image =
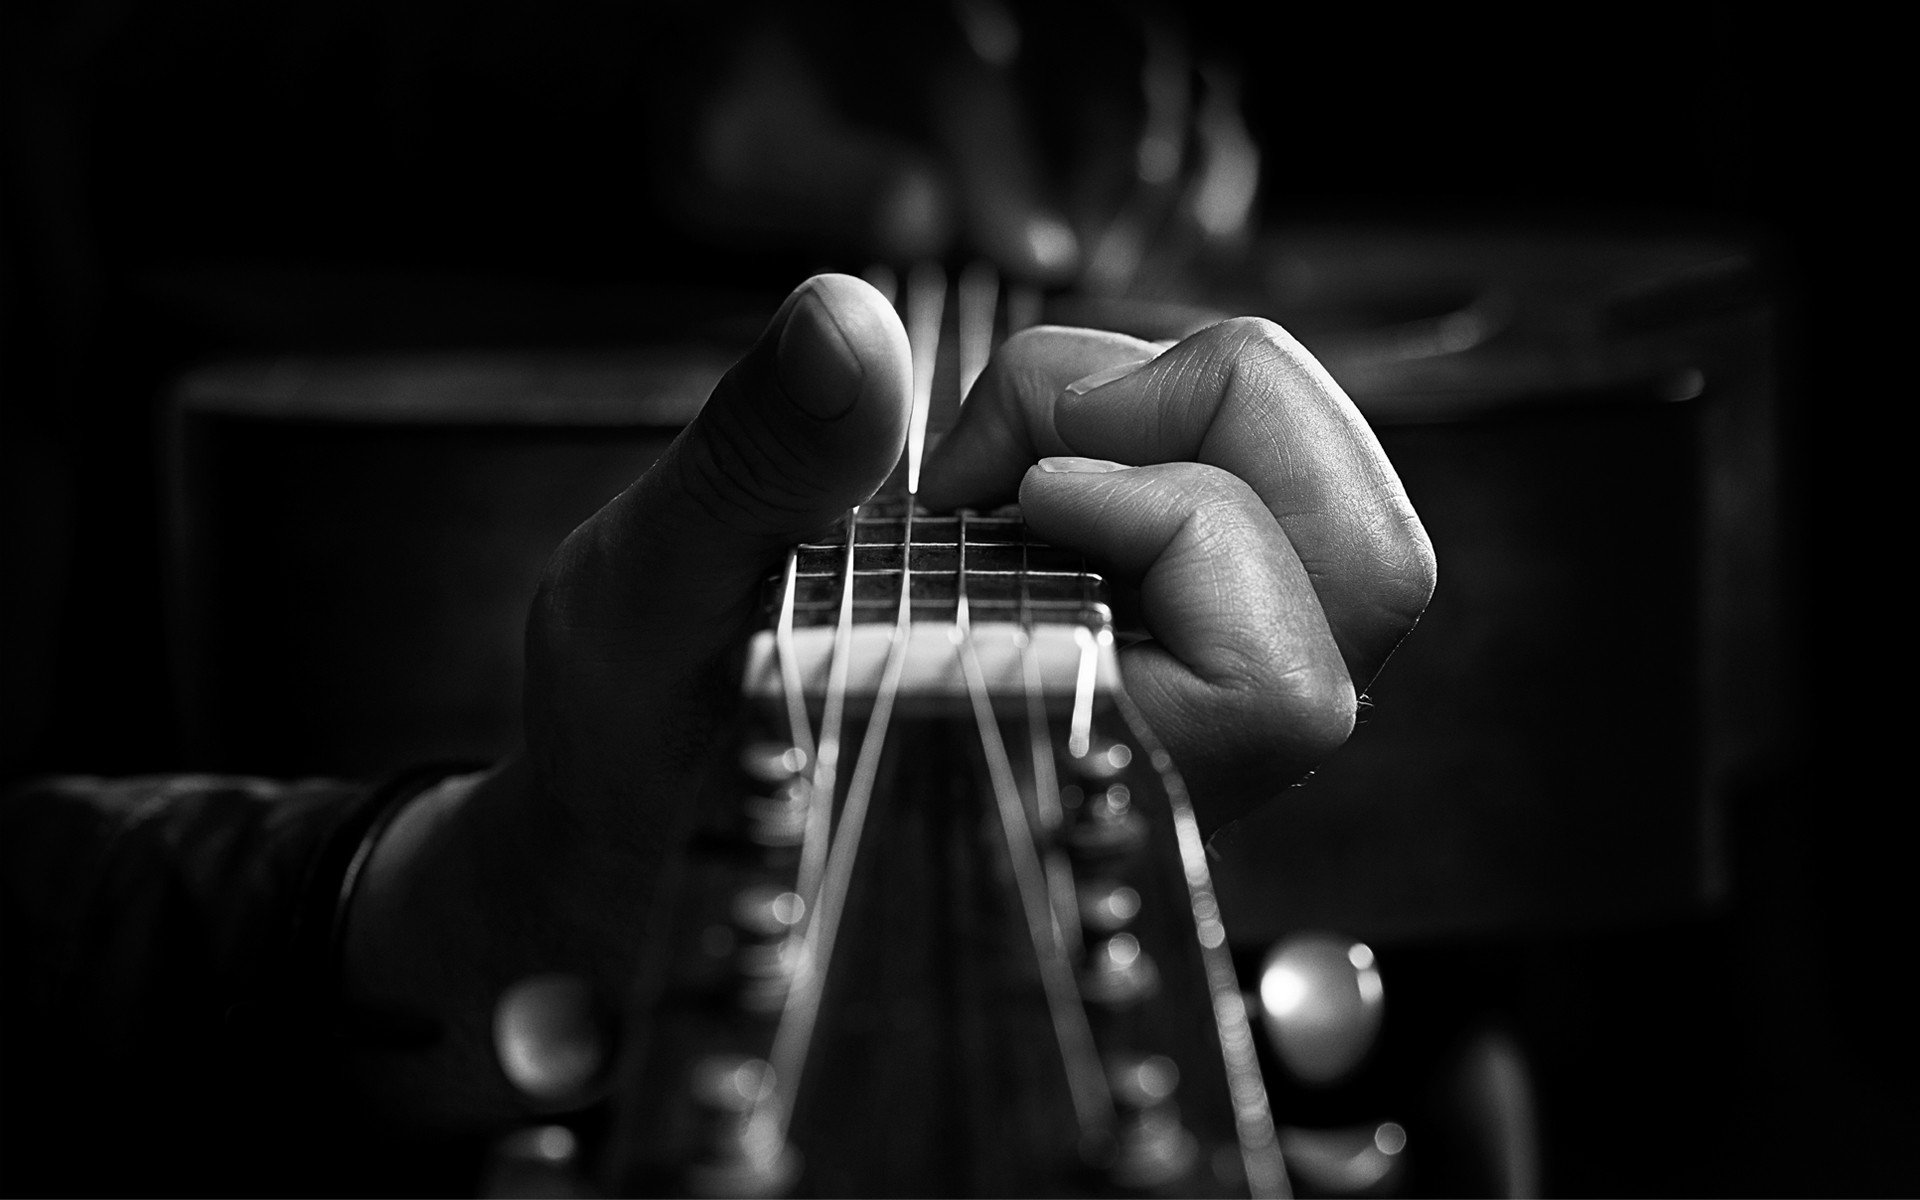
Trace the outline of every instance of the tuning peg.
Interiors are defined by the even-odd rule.
[[[731,1054],[705,1057],[694,1065],[690,1083],[702,1149],[701,1157],[688,1167],[685,1182],[690,1193],[704,1197],[768,1197],[786,1194],[799,1174],[800,1159],[773,1117],[774,1074],[770,1065],[763,1059]]]
[[[1182,1124],[1174,1099],[1180,1075],[1175,1062],[1163,1055],[1123,1056],[1109,1068],[1109,1080],[1118,1120],[1115,1150],[1111,1171],[1114,1181],[1126,1190],[1161,1188],[1190,1173],[1198,1159],[1199,1141]]]
[[[1363,943],[1327,934],[1308,934],[1288,938],[1272,947],[1262,965],[1255,1007],[1271,1048],[1290,1075],[1308,1086],[1325,1087],[1341,1082],[1358,1066],[1374,1045],[1383,1014],[1384,992],[1372,950]]]
[[[1108,739],[1094,739],[1085,754],[1069,756],[1066,760],[1066,767],[1069,774],[1082,780],[1097,784],[1114,780],[1120,777],[1132,763],[1133,755],[1131,747],[1125,743]]]
[[[1155,965],[1133,934],[1120,931],[1090,947],[1080,981],[1082,995],[1088,1004],[1115,1010],[1128,1007],[1152,995],[1158,990],[1159,974]]]
[[[1073,821],[1064,834],[1066,846],[1077,861],[1094,864],[1107,863],[1126,856],[1145,845],[1149,832],[1146,820],[1132,803],[1131,791],[1125,784],[1115,783],[1086,797],[1079,805]]]
[[[789,850],[800,845],[805,836],[811,790],[804,773],[809,761],[805,752],[781,740],[765,740],[748,743],[740,753],[739,766],[758,791],[748,797],[744,805],[745,835],[752,842],[771,851]]]
[[[545,973],[519,981],[506,990],[495,1008],[494,1035],[497,1059],[508,1080],[526,1096],[545,1105],[558,1106],[583,1098],[609,1061],[610,1041],[590,984],[577,976]]]
[[[1278,1132],[1282,1153],[1296,1189],[1304,1194],[1337,1197],[1369,1197],[1390,1194],[1406,1174],[1407,1133],[1399,1123],[1388,1121],[1328,1129],[1281,1128]]]
[[[600,1194],[587,1181],[580,1169],[578,1139],[572,1130],[560,1125],[546,1125],[517,1130],[505,1136],[492,1148],[482,1173],[479,1193],[482,1197],[521,1200],[587,1200]]]
[[[748,743],[741,751],[739,760],[742,770],[751,778],[760,783],[776,784],[800,775],[808,765],[807,753],[787,742],[779,740],[762,740]]]
[[[1078,907],[1082,928],[1098,935],[1109,935],[1125,929],[1139,913],[1142,903],[1140,893],[1132,887],[1104,879],[1093,879],[1082,882],[1077,890]]]
[[[751,1012],[776,1015],[785,1005],[800,951],[794,935],[806,912],[805,900],[791,890],[771,884],[747,887],[734,897],[731,909],[732,926],[736,943],[735,958],[740,980],[740,1001]]]

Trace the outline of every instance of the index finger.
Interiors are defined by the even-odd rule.
[[[1195,461],[1225,469],[1248,483],[1275,516],[1302,560],[1355,684],[1365,687],[1417,619],[1432,594],[1435,572],[1431,542],[1377,438],[1351,400],[1304,347],[1272,321],[1239,317],[1202,330],[1154,357],[1156,344],[1100,334],[1108,371],[1066,380],[1046,362],[1057,357],[1080,367],[1088,361],[1089,332],[1040,328],[1008,340],[928,466],[921,493],[931,506],[991,499],[1014,489],[1026,467],[1043,455],[1064,453],[1131,464]]]

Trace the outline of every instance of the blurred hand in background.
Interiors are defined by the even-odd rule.
[[[725,30],[714,76],[659,106],[672,127],[659,143],[673,147],[661,179],[666,212],[703,237],[887,263],[960,254],[986,258],[1023,282],[1121,292],[1158,256],[1180,256],[1236,244],[1247,229],[1257,189],[1260,156],[1240,114],[1236,72],[1196,51],[1190,32],[1173,14],[1143,5],[1016,6],[1001,0],[955,0],[943,6],[886,6],[849,3],[767,10]]]

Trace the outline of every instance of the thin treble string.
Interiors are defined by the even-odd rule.
[[[911,627],[910,554],[904,552],[898,609],[874,709],[864,736],[818,893],[817,905],[802,942],[794,983],[777,1028],[770,1060],[778,1096],[769,1098],[765,1117],[758,1105],[750,1121],[773,1121],[779,1139],[783,1139],[812,1041],[840,923],[843,916],[891,718],[904,672]],[[913,517],[909,509],[903,550],[910,551]],[[764,1144],[779,1145],[778,1139]]]
[[[888,728],[904,672],[911,627],[911,557],[919,465],[923,450],[944,306],[944,274],[936,263],[918,264],[909,272],[907,326],[914,375],[906,458],[908,466],[899,602],[882,678],[837,828],[821,844],[828,846],[816,890],[805,895],[809,908],[794,977],[776,1029],[769,1059],[774,1086],[758,1095],[748,1120],[750,1144],[771,1148],[782,1145],[813,1039],[836,938],[857,861]],[[846,662],[842,633],[850,643],[854,531],[858,508],[851,513],[840,629],[836,633],[835,665]],[[842,671],[837,690],[830,681],[829,707],[834,715],[833,755],[837,760],[839,705],[844,703],[846,680]],[[868,279],[893,300],[892,272],[871,271]],[[827,736],[823,728],[822,757],[827,757]]]
[[[1090,753],[1094,695],[1101,647],[1111,644],[1112,634],[1103,622],[1097,635],[1083,624],[1075,625],[1074,636],[1080,653],[1073,706],[1071,711],[1067,749],[1072,758],[1081,758]],[[1090,611],[1094,605],[1091,581],[1083,571],[1080,579],[1082,612]]]
[[[847,534],[842,566],[842,591],[828,674],[818,753],[810,785],[810,803],[796,887],[809,913],[815,905],[820,876],[830,844],[845,703],[850,667],[855,585],[855,551],[858,541],[859,506],[854,506],[846,518]]]
[[[974,260],[961,270],[956,285],[956,360],[958,368],[958,394],[963,404],[977,379],[984,371],[991,356],[999,281],[996,269],[987,260]]]
[[[907,329],[912,356],[913,391],[906,450],[907,462],[906,495],[909,511],[913,506],[917,496],[937,361],[937,352],[944,312],[946,284],[944,270],[935,262],[923,261],[910,268],[907,281]]]
[[[1211,877],[1206,848],[1189,795],[1170,758],[1124,689],[1116,689],[1112,695],[1123,719],[1161,777],[1176,834],[1176,842],[1209,992],[1250,1196],[1282,1200],[1292,1195],[1258,1058],[1258,1054]]]
[[[1016,637],[1021,664],[1028,727],[1031,774],[1035,795],[1035,819],[1043,834],[1050,834],[1064,823],[1059,788],[1054,762],[1052,738],[1042,687],[1040,666],[1033,645],[1028,577],[1030,540],[1023,526],[1020,548],[1021,558],[1018,576],[1019,627]],[[1060,945],[1066,954],[1081,946],[1083,936],[1071,867],[1056,845],[1043,858]]]
[[[815,760],[815,750],[799,667],[794,648],[794,611],[796,603],[798,548],[789,551],[785,568],[781,606],[776,629],[775,642],[781,677],[781,685],[786,703],[790,737],[793,745],[800,752],[803,767],[812,765]]]
[[[1034,835],[999,729],[973,640],[966,586],[966,515],[960,513],[959,564],[955,621],[951,636],[959,655],[1008,849],[1009,861],[1021,902],[1075,1110],[1085,1144],[1092,1145],[1112,1126],[1116,1116],[1085,1008],[1060,941],[1061,933],[1050,898]]]

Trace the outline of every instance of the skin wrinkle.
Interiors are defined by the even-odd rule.
[[[1166,630],[1170,601],[1188,632],[1179,654],[1158,639],[1124,648],[1121,661],[1130,687],[1175,748],[1195,749],[1221,737],[1232,745],[1217,777],[1256,781],[1273,774],[1276,750],[1295,772],[1343,744],[1357,720],[1360,694],[1431,594],[1431,548],[1403,490],[1358,410],[1297,340],[1270,321],[1245,318],[1225,321],[1194,335],[1135,372],[1083,395],[1066,393],[1045,374],[1029,370],[1029,356],[1071,345],[1063,331],[1036,331],[1005,355],[1006,367],[953,449],[1018,451],[1021,457],[1067,453],[1137,464],[1192,458],[1232,480],[1275,527],[1253,538],[1220,523],[1220,513],[1195,516],[1195,494],[1165,498],[1159,509],[1188,523],[1178,552],[1161,545],[1152,565],[1115,599],[1134,591],[1149,630]],[[1103,513],[1077,512],[1073,526],[1113,522],[1116,510],[1151,504],[1151,485],[1114,475],[1101,478],[1111,502]],[[1131,520],[1099,531],[1101,542],[1132,537],[1131,562],[1147,521]],[[1301,574],[1275,575],[1274,552],[1299,561]],[[1128,342],[1108,350],[1109,364],[1135,349]],[[1210,489],[1199,507],[1216,508]]]
[[[811,461],[785,440],[772,436],[772,422],[750,422],[733,418],[736,407],[725,408],[727,419],[715,420],[704,427],[705,436],[688,440],[685,453],[675,459],[693,479],[685,494],[718,526],[757,537],[778,538],[793,530],[822,523],[818,515],[833,473],[819,471],[818,455]],[[767,520],[768,510],[779,515]]]
[[[1167,464],[1160,467],[1103,476],[1097,486],[1106,499],[1098,503],[1102,518],[1113,521],[1115,512],[1155,513],[1169,511],[1169,491],[1190,503],[1172,528],[1157,527],[1150,516],[1131,517],[1127,529],[1110,535],[1112,541],[1135,545],[1150,564],[1136,575],[1149,630],[1173,628],[1202,633],[1204,642],[1182,637],[1176,656],[1196,679],[1244,701],[1274,696],[1276,682],[1284,682],[1281,693],[1311,695],[1323,689],[1290,685],[1332,669],[1343,674],[1343,666],[1289,661],[1288,646],[1308,647],[1328,636],[1325,629],[1300,628],[1303,620],[1315,625],[1306,610],[1270,612],[1271,598],[1288,591],[1283,579],[1271,575],[1273,555],[1259,552],[1271,537],[1286,537],[1271,520],[1250,486],[1228,472],[1199,464]],[[1080,511],[1063,519],[1088,521],[1092,502],[1070,497],[1067,503]],[[1043,534],[1051,522],[1043,502],[1038,513]],[[1195,596],[1194,588],[1205,588],[1206,597]]]
[[[960,422],[930,457],[923,478],[922,497],[935,507],[1011,499],[1028,464],[1040,457],[1077,453],[1057,428],[1058,409],[1051,399],[1070,382],[1119,362],[1144,358],[1158,351],[1159,346],[1124,334],[1062,326],[1035,326],[1012,336],[998,349],[963,410]],[[1044,414],[1029,400],[1047,396]]]
[[[1244,480],[1213,467],[1180,472],[1180,481],[1191,490],[1196,477],[1204,477],[1207,495],[1183,517],[1179,529],[1158,555],[1145,580],[1149,621],[1169,605],[1163,588],[1174,595],[1203,578],[1215,597],[1213,615],[1204,625],[1213,635],[1205,651],[1193,647],[1184,656],[1190,673],[1213,695],[1216,707],[1243,716],[1272,718],[1258,722],[1270,737],[1291,740],[1290,730],[1302,730],[1304,742],[1326,753],[1345,740],[1353,722],[1354,688],[1343,663],[1292,658],[1288,649],[1310,650],[1320,638],[1330,640],[1331,630],[1305,609],[1271,611],[1271,599],[1286,592],[1281,578],[1251,579],[1243,565],[1257,562],[1265,575],[1272,557],[1251,552],[1265,537],[1253,513],[1264,513],[1256,493]],[[1242,604],[1246,590],[1257,590],[1266,603]],[[1236,572],[1219,569],[1226,563],[1243,564]],[[1320,629],[1299,629],[1302,620]]]
[[[1322,603],[1336,619],[1330,622],[1353,677],[1369,681],[1405,634],[1376,649],[1373,644],[1424,608],[1432,593],[1432,572],[1417,568],[1432,561],[1431,548],[1402,488],[1382,456],[1360,443],[1347,431],[1366,427],[1357,410],[1299,343],[1273,322],[1251,317],[1225,323],[1238,334],[1227,353],[1210,361],[1226,364],[1216,391],[1188,391],[1187,398],[1215,397],[1198,453],[1204,461],[1231,462],[1242,457],[1245,432],[1256,431],[1275,470],[1258,490],[1271,509],[1286,521],[1291,541],[1318,549],[1301,557]],[[1269,395],[1306,420],[1278,421],[1262,416],[1256,401]],[[1325,396],[1333,407],[1288,403],[1300,394]],[[1331,473],[1313,466],[1336,460],[1342,469]],[[1329,494],[1324,480],[1350,480]],[[1383,508],[1391,509],[1396,520],[1383,524]],[[1329,424],[1328,417],[1346,418],[1344,424]]]

